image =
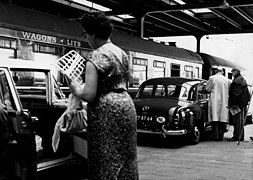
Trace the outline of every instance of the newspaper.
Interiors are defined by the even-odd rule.
[[[237,106],[234,106],[229,109],[229,110],[232,115],[233,116],[239,113],[240,111],[241,113],[241,109]]]

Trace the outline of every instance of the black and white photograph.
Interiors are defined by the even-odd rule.
[[[0,0],[0,180],[45,180],[49,179],[66,180],[253,180],[253,105],[252,101],[253,85],[253,0]]]

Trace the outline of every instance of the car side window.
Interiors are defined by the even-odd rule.
[[[155,91],[154,96],[165,96],[165,86],[163,85],[157,85]]]
[[[209,98],[208,97],[208,95],[205,90],[205,84],[202,84],[202,83],[198,85],[198,99],[200,100]]]
[[[142,88],[138,96],[139,98],[143,98],[150,97],[152,95],[153,85],[147,85],[149,86],[144,86],[146,87]]]
[[[14,101],[10,90],[10,86],[9,86],[5,72],[2,70],[0,70],[0,99],[1,103],[2,103],[6,106],[8,110],[13,110],[15,107]]]
[[[189,93],[188,100],[193,101],[195,101],[197,99],[196,94],[197,94],[196,91],[197,87],[198,86],[194,85],[190,88]]]
[[[12,75],[19,94],[20,95],[35,95],[42,96],[46,97],[46,76],[44,72],[30,71],[12,71]]]

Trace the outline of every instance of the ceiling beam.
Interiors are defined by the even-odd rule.
[[[51,1],[66,5],[70,7],[78,9],[89,12],[93,9],[92,8],[82,5],[78,3],[72,2],[74,1],[59,0],[51,0]]]
[[[190,5],[173,5],[168,8],[162,10],[152,11],[145,13],[141,19],[141,38],[145,37],[144,36],[144,25],[145,17],[149,16],[151,14],[159,13],[170,12],[181,11],[185,10],[202,9],[209,8],[207,9],[224,8],[224,4],[222,3],[218,3],[220,4],[214,3],[216,4],[208,4]],[[237,1],[235,2],[237,3],[230,4],[229,7],[238,7],[249,6],[253,6],[253,3],[249,1],[249,2],[242,3]],[[242,28],[236,22],[231,19],[227,17],[226,19],[229,20],[229,24],[230,23],[234,26],[238,28]],[[222,15],[222,17],[225,17],[225,15]],[[217,14],[218,16],[218,13]],[[221,17],[221,14],[220,15]]]
[[[216,15],[221,18],[235,27],[240,30],[242,29],[240,25],[241,24],[239,24],[224,14],[219,11],[219,10],[211,8],[210,10]]]
[[[194,24],[191,22],[187,22],[189,21],[182,19],[184,18],[179,18],[170,14],[166,13],[164,13],[165,15],[171,18],[181,22],[188,25],[193,27],[202,31],[205,31],[211,33],[212,31],[203,27],[199,25]]]
[[[201,20],[198,18],[194,16],[189,15],[189,14],[183,12],[181,12],[185,14],[183,15],[186,15],[191,18],[195,20],[196,21],[198,21],[198,24],[203,24],[200,26],[204,26],[202,27],[206,26],[205,30],[206,29],[212,29],[212,31],[210,30],[212,33],[217,32],[217,28],[206,22]]]
[[[120,26],[122,25],[113,24],[114,27],[118,29],[123,29],[128,31],[129,32],[133,33],[137,33],[137,31],[131,28]]]
[[[160,0],[163,2],[169,5],[175,5],[177,4],[172,1],[174,0]]]
[[[187,10],[197,9],[208,8],[212,7],[215,8],[220,7],[220,4],[211,5],[209,4],[210,5],[204,4],[200,4],[202,5],[179,5],[171,6],[170,8],[163,10],[151,11],[146,13],[146,15],[145,13],[141,19],[141,38],[145,37],[144,36],[144,22],[146,17],[152,15],[150,14],[164,13],[169,12],[173,12]]]
[[[176,28],[182,30],[186,32],[191,32],[187,29],[182,27],[175,24],[169,22],[161,19],[151,15],[148,17],[150,17],[165,24],[167,24]]]
[[[241,8],[236,7],[232,7],[232,9],[245,19],[250,23],[253,24],[253,18],[252,18],[245,12],[240,9]]]
[[[247,2],[245,3],[239,2],[231,4],[228,5],[230,6],[224,6],[224,4],[222,3],[214,3],[210,4],[204,3],[206,4],[190,5],[186,4],[184,5],[173,5],[168,8],[161,10],[147,12],[146,14],[159,13],[164,12],[168,12],[181,11],[185,10],[202,9],[216,8],[233,7],[240,7],[249,6],[253,6],[253,2],[251,0],[251,3]]]

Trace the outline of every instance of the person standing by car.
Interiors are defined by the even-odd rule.
[[[232,125],[234,126],[233,137],[227,140],[230,141],[244,141],[244,120],[246,112],[246,107],[249,103],[250,99],[250,94],[248,89],[246,80],[241,76],[241,72],[239,68],[238,67],[234,67],[231,71],[234,78],[231,84],[231,86],[229,92],[229,106],[231,110],[230,112],[236,112],[231,116],[232,120]],[[237,110],[237,112],[234,111]]]
[[[212,135],[211,140],[219,141],[223,141],[224,134],[226,127],[227,122],[228,124],[228,98],[230,82],[222,73],[223,71],[221,67],[218,67],[215,71],[216,74],[210,76],[206,86],[206,91],[210,93],[210,98],[208,104],[208,121],[211,122],[212,128]]]
[[[72,81],[70,89],[73,94],[88,103],[87,107],[88,123],[87,131],[88,151],[88,180],[107,180],[112,179],[123,180],[127,179],[138,180],[137,153],[137,129],[136,112],[135,107],[131,98],[127,91],[127,83],[129,76],[129,59],[125,52],[110,41],[110,37],[113,30],[113,27],[109,19],[101,12],[93,12],[82,15],[81,23],[84,30],[83,35],[85,35],[89,43],[94,50],[88,55],[85,73],[85,86],[83,87]]]

